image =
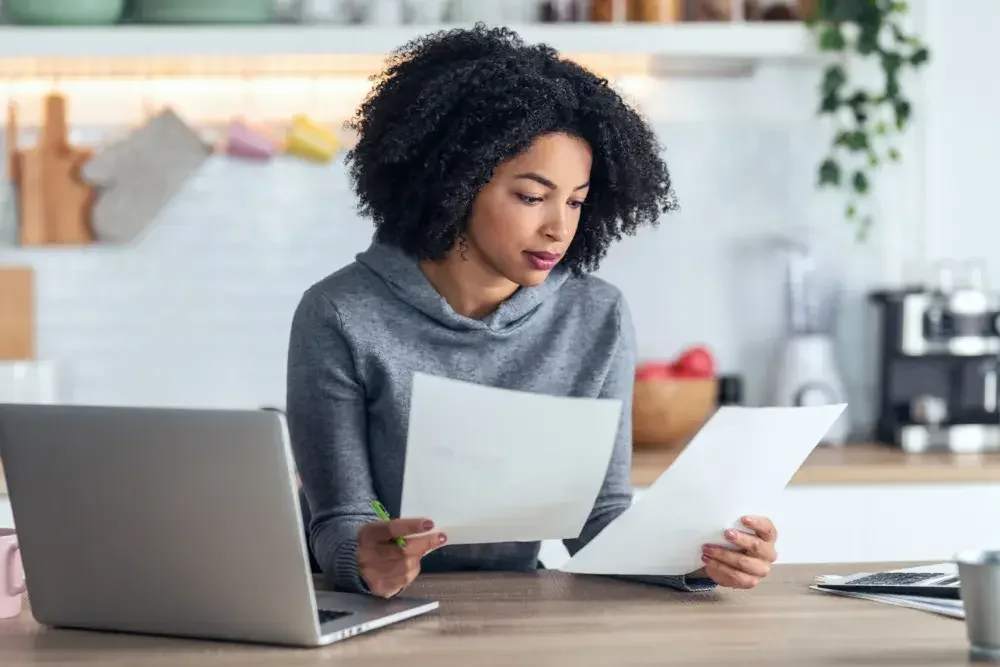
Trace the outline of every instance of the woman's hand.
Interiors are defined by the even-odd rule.
[[[753,535],[737,530],[726,530],[724,534],[727,541],[738,547],[738,551],[716,545],[704,545],[702,559],[704,563],[703,574],[721,586],[745,589],[753,588],[765,577],[769,574],[771,566],[777,559],[778,555],[775,548],[777,532],[773,523],[768,518],[753,516],[742,518],[741,523],[754,531]]]
[[[376,521],[363,525],[358,534],[357,561],[361,577],[375,595],[388,598],[397,594],[411,583],[420,572],[420,562],[423,556],[447,542],[443,533],[433,533],[407,538],[404,547],[395,543],[396,538],[427,532],[435,527],[430,519],[399,519],[388,521]]]

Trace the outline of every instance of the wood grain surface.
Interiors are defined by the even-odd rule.
[[[822,447],[815,450],[795,475],[791,483],[797,485],[908,484],[995,483],[1000,483],[1000,453],[983,454],[907,454],[898,449],[878,444],[849,444],[841,447]],[[646,449],[633,452],[632,481],[634,487],[648,487],[676,460],[683,448],[657,450]]]
[[[839,667],[918,667],[963,665],[968,661],[963,622],[908,609],[812,592],[807,588],[818,574],[858,572],[903,565],[781,565],[755,590],[688,593],[612,579],[558,573],[438,575],[420,577],[407,594],[439,598],[439,611],[322,649],[291,649],[39,628],[25,611],[18,619],[0,622],[0,664],[5,667],[83,665],[114,667],[186,667],[304,665],[385,667],[516,666],[611,666],[668,665]]]
[[[27,266],[0,266],[0,361],[20,361],[34,359],[36,351],[36,278],[34,268]]]

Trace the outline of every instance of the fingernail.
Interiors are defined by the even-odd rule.
[[[703,554],[709,554],[713,551],[713,547],[710,545],[703,545],[702,550],[703,550]]]
[[[434,522],[430,520],[425,520],[422,524],[422,529],[425,530],[429,530],[433,529],[434,525]]]
[[[708,558],[710,557],[704,554],[703,554],[701,559],[702,559],[703,562],[708,563],[710,559]]]
[[[750,516],[746,516],[741,519],[742,523],[748,526],[752,526],[753,524],[753,520]]]
[[[442,533],[443,534],[439,534],[438,541],[438,543],[443,545],[447,540],[447,539],[446,535]]]
[[[727,539],[734,539],[736,536],[736,531],[729,529],[730,530],[726,530],[724,534]]]

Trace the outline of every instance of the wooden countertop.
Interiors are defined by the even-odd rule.
[[[791,484],[796,485],[915,484],[1000,483],[1000,453],[982,454],[905,454],[900,450],[877,444],[848,444],[842,447],[818,447],[793,477]],[[633,487],[648,487],[670,466],[683,448],[659,449],[643,448],[633,451],[632,472]],[[6,493],[0,464],[0,497]]]
[[[842,447],[827,447],[817,448],[793,477],[791,484],[798,485],[912,484],[993,483],[1000,483],[1000,453],[980,454],[905,454],[900,450],[877,444],[849,444]],[[636,487],[648,487],[670,466],[683,449],[642,449],[633,451],[632,472],[632,484]],[[0,464],[0,496],[6,492]]]
[[[799,485],[904,484],[995,483],[1000,483],[1000,453],[983,454],[905,454],[901,450],[875,444],[848,444],[841,447],[820,447],[815,450],[795,475],[791,484]],[[642,448],[633,451],[632,482],[634,487],[649,487],[673,462],[684,448],[655,450]]]
[[[125,635],[42,629],[25,613],[13,621],[0,621],[0,660],[4,667],[94,665],[105,667],[161,667],[300,665],[387,667],[440,667],[444,665],[582,667],[593,665],[749,665],[831,667],[920,665],[924,667],[966,664],[967,645],[962,621],[888,605],[813,592],[806,588],[817,574],[868,571],[881,566],[777,566],[769,579],[754,591],[724,591],[692,594],[600,577],[575,576],[561,573],[448,575],[422,576],[408,592],[442,600],[438,611],[321,649],[289,649]]]

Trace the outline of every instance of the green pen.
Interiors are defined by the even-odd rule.
[[[380,519],[384,521],[391,521],[390,516],[382,504],[376,498],[371,501],[371,506]],[[394,541],[400,547],[404,547],[406,543],[404,538],[400,537],[396,537]]]

